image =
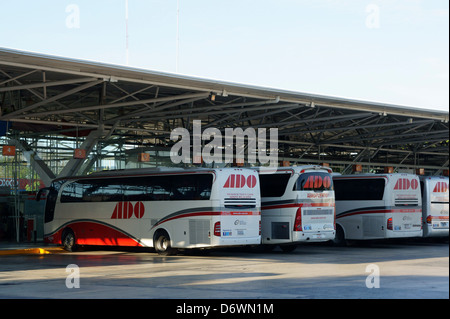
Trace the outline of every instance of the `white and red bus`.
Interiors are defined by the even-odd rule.
[[[279,245],[283,251],[291,251],[296,248],[299,243],[328,241],[335,238],[335,202],[331,169],[326,167],[309,165],[294,167],[280,167],[275,171],[262,167],[258,169],[261,188],[261,197],[262,213],[261,217],[262,229],[262,245]]]
[[[336,201],[336,244],[344,244],[346,240],[366,240],[411,237],[422,237],[422,202],[418,175],[398,173],[397,174],[374,174],[340,175],[333,176]]]
[[[449,178],[441,176],[420,176],[420,182],[422,194],[423,230],[423,237],[449,237]]]
[[[259,245],[261,224],[259,179],[257,173],[252,170],[236,168],[210,169],[183,169],[159,168],[103,172],[81,177],[60,178],[53,181],[48,191],[45,212],[44,235],[46,242],[60,244],[70,251],[78,245],[102,245],[154,247],[156,251],[162,254],[168,254],[178,249],[246,245]]]

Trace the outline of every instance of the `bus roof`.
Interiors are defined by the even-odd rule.
[[[332,169],[328,167],[319,165],[302,165],[300,166],[295,166],[277,167],[276,170],[277,172],[286,171],[292,171],[295,173],[302,173],[302,171],[309,170],[326,170],[330,173],[332,173]],[[254,169],[261,173],[263,173],[267,172],[268,174],[273,173],[273,172],[275,168],[270,167],[266,167],[262,166],[264,167],[255,167],[251,168]]]
[[[367,173],[357,174],[347,175],[343,175],[336,173],[337,174],[333,174],[333,179],[346,179],[357,178],[361,178],[368,177],[366,178],[373,177],[387,177],[385,178],[392,177],[411,176],[417,176],[417,175],[409,173]]]
[[[422,175],[420,176],[419,176],[421,180],[438,180],[447,179],[448,181],[449,177],[447,176],[428,176]]]
[[[166,174],[183,173],[212,173],[218,171],[232,169],[242,170],[244,168],[234,168],[236,167],[228,168],[190,168],[168,167],[156,167],[152,168],[141,168],[129,169],[107,170],[93,173],[88,175],[70,176],[56,178],[54,181],[69,180],[83,179],[100,178],[117,177],[134,176],[141,176],[157,174],[161,174],[168,173]]]

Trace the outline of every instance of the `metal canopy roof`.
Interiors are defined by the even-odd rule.
[[[273,89],[177,75],[120,66],[57,57],[0,48],[0,121],[10,122],[14,130],[22,136],[60,132],[81,135],[83,130],[101,128],[105,133],[101,140],[136,139],[146,145],[171,146],[170,133],[176,127],[191,128],[193,120],[202,120],[202,128],[215,127],[222,130],[229,127],[278,128],[280,157],[295,162],[324,162],[348,165],[354,163],[411,168],[423,167],[435,170],[448,168],[449,113],[401,106]]]

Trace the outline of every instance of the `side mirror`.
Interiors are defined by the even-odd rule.
[[[41,188],[36,195],[36,199],[35,197],[36,202],[39,202],[41,198],[42,194],[42,193],[47,192],[51,189],[49,188]]]

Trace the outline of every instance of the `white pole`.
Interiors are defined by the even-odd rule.
[[[129,55],[128,38],[128,0],[125,1],[126,7],[125,13],[126,27],[126,64],[128,67],[129,63]]]
[[[179,62],[179,0],[177,0],[177,25],[176,42],[176,71],[178,74]]]

